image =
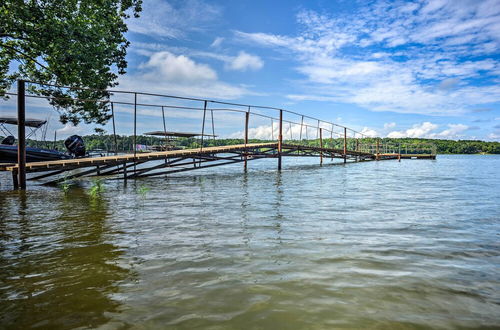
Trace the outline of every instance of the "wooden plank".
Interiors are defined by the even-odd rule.
[[[219,153],[227,151],[242,150],[251,148],[272,147],[276,147],[278,143],[256,143],[254,144],[243,144],[226,146],[208,147],[200,151],[200,149],[175,150],[140,154],[136,154],[135,159],[139,160],[144,159],[158,159],[182,156],[186,156],[200,154]],[[97,163],[112,162],[121,162],[134,159],[133,155],[115,155],[113,156],[109,156],[90,158],[85,158],[61,160],[28,163],[26,167],[29,170],[34,170],[42,168],[56,168],[76,165],[82,167],[91,166]],[[12,171],[17,168],[17,165],[10,164],[10,166],[6,166],[6,170]]]

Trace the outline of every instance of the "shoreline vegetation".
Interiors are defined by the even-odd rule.
[[[412,148],[419,148],[425,145],[435,145],[437,154],[500,154],[500,142],[491,142],[476,140],[448,140],[413,138],[383,138],[379,140],[384,143],[388,142],[396,147],[401,143],[401,153],[410,152]],[[87,150],[95,150],[112,151],[125,152],[133,150],[133,136],[117,135],[117,149],[116,147],[113,135],[97,134],[83,136]],[[40,141],[28,139],[27,146],[61,150],[67,150],[64,146],[64,140],[50,141]],[[203,141],[203,147],[240,144],[244,143],[244,139],[226,138],[215,139],[208,138]],[[169,141],[168,144],[181,148],[187,149],[200,147],[200,138],[179,138],[174,141]],[[165,139],[157,137],[138,135],[136,138],[136,143],[144,146],[165,145]],[[342,148],[343,144],[343,138],[323,139],[324,147]],[[376,144],[377,138],[358,139],[360,144]],[[319,145],[319,139],[312,139],[308,140],[303,140],[300,144]],[[274,140],[249,139],[249,143],[267,142],[271,142]],[[354,139],[348,139],[348,143],[349,149],[354,149],[355,144]],[[298,143],[298,140],[288,140],[284,143]]]

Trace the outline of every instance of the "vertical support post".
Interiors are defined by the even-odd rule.
[[[401,159],[401,143],[399,143],[398,146],[398,160],[400,163]]]
[[[356,152],[359,152],[359,138],[356,138],[356,142],[355,149]],[[360,154],[356,155],[356,162],[360,161],[359,160],[359,155]]]
[[[56,150],[56,146],[57,134],[57,130],[54,131],[54,136],[53,149]]]
[[[204,138],[204,134],[205,124],[206,116],[207,102],[205,99],[204,103],[204,107],[203,118],[202,126],[201,139],[200,152],[201,152],[203,148]],[[200,164],[201,162],[201,157],[200,159]]]
[[[25,128],[25,80],[18,80],[18,117],[18,181],[19,187],[22,191],[26,189],[26,151]]]
[[[302,141],[302,132],[304,117],[302,114],[301,121],[301,125],[300,129],[299,140]]]
[[[346,163],[347,159],[347,129],[348,128],[344,127],[344,144],[343,153],[344,163]]]
[[[134,176],[136,173],[136,158],[137,144],[136,146],[137,138],[137,129],[137,93],[134,93],[134,129],[133,144],[134,164]]]
[[[115,150],[115,155],[116,155],[118,150],[118,146],[116,132],[115,121],[114,108],[114,104],[115,103],[111,102],[112,119],[113,131],[114,142]]]
[[[273,120],[271,117],[271,140],[274,140],[274,127]]]
[[[376,148],[376,160],[378,161],[380,157],[379,154],[379,146],[380,142],[378,138],[377,137]]]
[[[123,176],[125,183],[127,180],[127,165],[125,161],[123,164]]]
[[[211,110],[211,115],[212,131],[212,135],[214,142],[215,140],[215,130],[214,121],[213,110]],[[215,147],[215,142],[214,145]]]
[[[320,146],[320,165],[324,164],[323,163],[323,143],[322,132],[322,128],[319,128],[319,132]]]
[[[165,146],[165,151],[167,151],[168,147],[168,142],[167,138],[166,125],[165,117],[164,108],[165,107],[161,106],[162,114],[163,128],[164,132]],[[167,158],[165,155],[165,162],[167,162]]]
[[[279,127],[278,146],[278,170],[281,170],[282,168],[282,145],[283,139],[282,130],[283,114],[283,110],[280,110],[279,123]]]
[[[245,129],[244,142],[245,146],[244,163],[244,169],[246,172],[247,168],[247,151],[246,147],[248,143],[248,133],[249,121],[250,111],[250,107],[248,107],[248,111],[245,114]]]
[[[18,173],[15,169],[14,171],[12,171],[13,187],[15,189],[19,189]]]
[[[331,126],[330,143],[330,148],[334,148],[333,139],[334,124],[332,122]],[[331,151],[331,159],[333,162],[334,155],[333,151],[332,153]]]

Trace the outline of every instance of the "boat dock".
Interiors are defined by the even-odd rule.
[[[266,158],[277,158],[277,170],[282,170],[282,157],[317,157],[320,165],[327,159],[340,159],[345,164],[354,162],[411,159],[436,159],[435,147],[428,147],[417,150],[413,147],[402,150],[401,145],[396,145],[379,138],[372,138],[347,127],[294,112],[271,107],[237,104],[210,100],[133,92],[110,91],[111,95],[119,93],[132,94],[135,102],[110,101],[115,142],[115,154],[110,156],[88,157],[32,162],[26,163],[25,119],[26,107],[25,101],[27,97],[40,97],[26,94],[25,81],[19,81],[17,97],[18,125],[18,162],[13,164],[0,164],[0,171],[8,171],[12,173],[13,184],[14,188],[26,189],[26,181],[36,181],[51,184],[87,176],[98,176],[114,179],[127,180],[144,177],[164,175],[242,162],[246,171],[248,161]],[[200,137],[196,141],[199,147],[176,150],[142,152],[136,148],[138,107],[153,107],[161,109],[163,130],[142,134],[181,137],[185,134],[189,134],[194,141],[194,134]],[[242,143],[216,146],[206,146],[208,142],[214,143],[216,138],[214,115],[215,110],[242,114]],[[134,119],[133,132],[134,150],[128,153],[118,152],[113,108],[117,105],[132,106]],[[186,110],[202,112],[201,132],[197,133],[177,133],[166,130],[165,109]],[[270,137],[272,142],[250,143],[249,137],[251,130],[249,124],[251,115],[260,120],[270,120]],[[140,103],[136,100],[139,95],[165,98],[179,102],[184,101],[203,103],[201,107],[146,103]],[[273,111],[277,116],[263,115],[262,110]],[[207,118],[211,125],[212,132],[207,132],[206,124]],[[225,108],[208,108],[209,104],[216,104]],[[316,134],[310,137],[311,130]],[[299,120],[289,119],[294,116]]]

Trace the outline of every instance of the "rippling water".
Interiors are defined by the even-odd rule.
[[[259,160],[249,163],[250,171],[244,174],[241,165],[214,168],[166,178],[152,178],[128,182],[108,181],[101,196],[94,197],[89,193],[90,181],[81,181],[66,193],[55,187],[31,187],[26,194],[9,190],[10,177],[4,175],[1,180],[0,205],[0,328],[76,328],[99,327],[104,329],[145,328],[212,329],[324,329],[347,328],[397,329],[444,328],[500,328],[500,156],[439,156],[437,161],[423,160],[389,161],[319,166],[311,159],[284,159],[284,171],[277,173],[275,160]]]

